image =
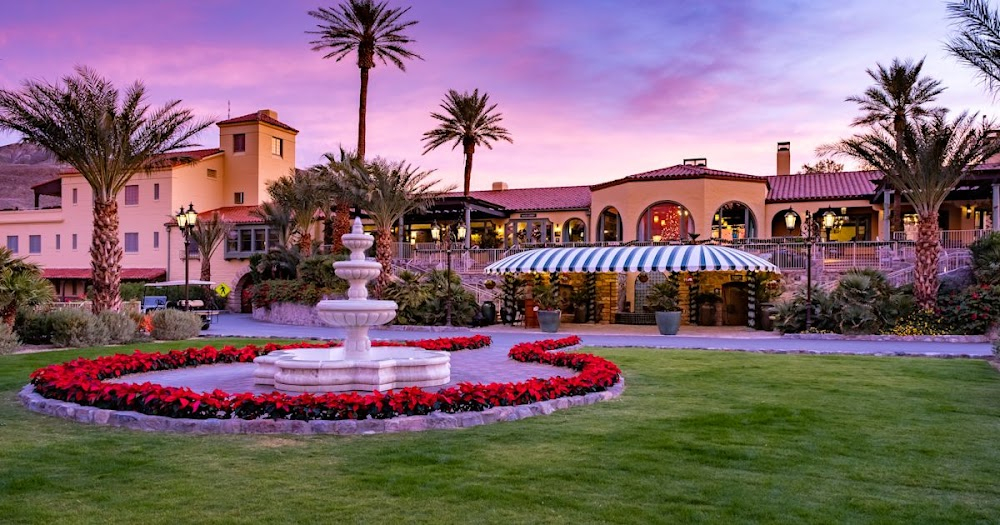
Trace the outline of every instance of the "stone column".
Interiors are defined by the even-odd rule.
[[[891,202],[893,190],[886,189],[883,193],[883,236],[886,241],[892,241],[891,232],[891,223],[890,219],[891,209]]]
[[[991,219],[993,231],[1000,231],[1000,184],[994,183],[992,186],[992,212]]]

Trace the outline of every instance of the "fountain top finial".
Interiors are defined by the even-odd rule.
[[[351,233],[356,234],[364,234],[363,228],[360,217],[355,217],[353,224]]]

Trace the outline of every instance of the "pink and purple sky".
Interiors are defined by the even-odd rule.
[[[462,153],[445,147],[423,156],[421,134],[436,125],[430,116],[447,90],[486,90],[497,103],[516,142],[476,151],[472,189],[488,189],[492,181],[506,181],[512,187],[592,184],[679,163],[687,157],[706,157],[712,168],[762,175],[774,174],[776,142],[791,141],[793,171],[815,159],[815,147],[849,135],[856,106],[843,100],[870,85],[865,69],[895,58],[926,58],[925,73],[943,81],[948,88],[938,101],[943,107],[993,114],[993,102],[972,72],[947,55],[942,46],[951,31],[943,0],[704,0],[594,1],[517,0],[391,0],[393,6],[413,6],[406,17],[420,21],[408,32],[417,42],[411,47],[426,60],[409,62],[405,73],[381,63],[372,71],[369,98],[367,154],[410,161],[450,183],[461,185]],[[323,152],[355,147],[359,76],[353,57],[338,63],[310,50],[308,31],[317,25],[306,11],[334,2],[230,0],[153,2],[117,1],[54,1],[5,3],[0,28],[0,87],[11,89],[28,77],[55,81],[78,64],[90,66],[122,85],[139,78],[146,83],[154,104],[177,98],[203,116],[225,119],[229,102],[233,117],[267,107],[279,111],[279,119],[299,129],[296,163],[302,168],[318,162]],[[203,146],[218,146],[217,127],[199,137]],[[18,136],[0,133],[0,145],[18,140]]]

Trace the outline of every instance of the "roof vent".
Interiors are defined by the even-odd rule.
[[[707,158],[689,158],[683,160],[683,165],[690,166],[707,167]]]
[[[497,181],[499,182],[493,182],[492,185],[492,190],[495,191],[500,191],[507,190],[509,185],[505,182],[501,182]]]

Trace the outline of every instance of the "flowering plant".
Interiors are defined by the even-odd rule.
[[[294,395],[278,392],[263,394],[242,393],[232,394],[217,389],[211,392],[195,392],[188,388],[171,387],[148,383],[107,383],[103,380],[128,374],[218,363],[250,362],[256,357],[280,349],[330,347],[337,342],[252,345],[236,348],[230,345],[220,349],[209,346],[167,352],[120,354],[89,359],[81,358],[35,370],[30,376],[36,392],[45,397],[113,410],[126,410],[167,417],[205,419],[213,418],[325,420],[346,419],[388,418],[400,415],[421,415],[433,412],[481,411],[494,406],[510,406],[603,390],[617,383],[621,372],[612,362],[593,355],[550,351],[580,343],[579,337],[518,344],[510,350],[509,356],[518,361],[543,363],[570,368],[579,372],[572,377],[534,378],[523,382],[479,384],[465,383],[433,393],[413,387],[388,392],[304,394]],[[451,351],[488,346],[491,338],[477,335],[472,337],[396,342],[376,341],[373,346],[416,346],[429,349]]]

